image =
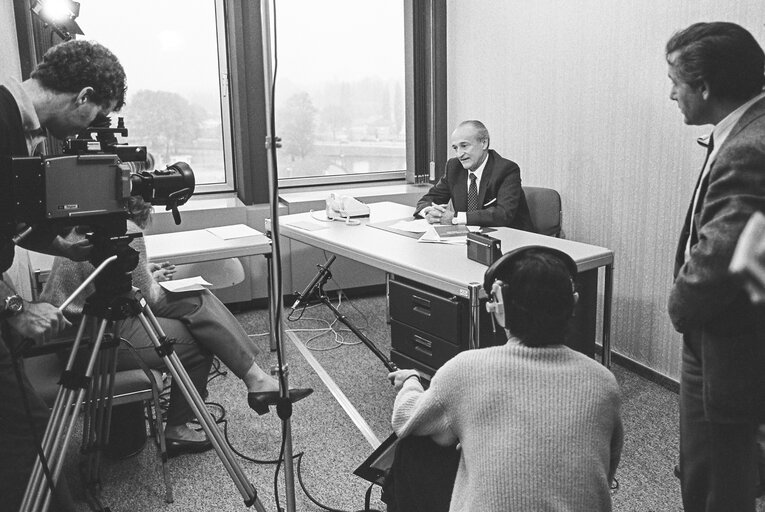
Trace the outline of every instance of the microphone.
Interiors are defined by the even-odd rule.
[[[319,271],[300,294],[294,303],[291,308],[294,311],[311,293],[314,288],[329,272],[329,268],[336,258],[336,256],[332,255],[325,264],[324,266],[318,265]]]

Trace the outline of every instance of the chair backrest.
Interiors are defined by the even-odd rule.
[[[554,189],[539,187],[530,187],[524,186],[523,188],[532,221],[537,232],[544,235],[559,237],[562,229],[562,218],[561,199],[559,193]]]

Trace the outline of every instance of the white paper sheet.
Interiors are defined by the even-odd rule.
[[[213,285],[199,276],[189,278],[174,280],[164,281],[157,283],[162,287],[169,292],[185,292],[204,289]]]
[[[418,239],[418,242],[435,243],[462,245],[466,244],[467,236],[460,236],[440,237],[433,226],[429,226],[428,230]]]
[[[418,233],[424,233],[429,230],[430,225],[426,219],[418,219],[409,221],[401,220],[389,226],[391,228],[409,232]]]
[[[215,235],[224,240],[242,238],[262,234],[252,228],[244,224],[237,224],[235,225],[224,226],[209,228],[206,230],[214,235]]]

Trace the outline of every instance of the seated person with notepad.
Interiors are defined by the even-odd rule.
[[[175,342],[173,347],[198,392],[204,394],[213,356],[217,356],[247,386],[249,406],[259,414],[268,413],[270,405],[275,405],[279,397],[277,381],[261,369],[254,360],[259,350],[238,321],[218,298],[206,289],[180,293],[168,293],[158,285],[158,281],[172,279],[173,267],[168,264],[148,264],[143,238],[138,237],[131,242],[131,247],[139,252],[139,262],[133,273],[133,286],[139,289],[157,318],[165,334]],[[186,423],[193,419],[193,414],[179,388],[173,382],[167,416],[166,439],[169,456],[212,449],[212,445],[204,433],[193,430]],[[95,269],[89,262],[76,262],[56,257],[40,300],[60,306]],[[164,369],[164,364],[138,318],[132,317],[119,322],[119,335],[129,342],[148,366],[157,369]],[[128,232],[138,232],[148,226],[152,206],[139,197],[133,196],[128,199],[132,221],[128,221]],[[63,311],[69,319],[82,315],[85,300],[95,289],[92,284]],[[122,347],[118,359],[118,371],[138,368],[133,355]],[[290,389],[290,400],[294,402],[310,394],[312,389]],[[70,237],[74,239],[83,237],[73,232]]]
[[[620,457],[623,440],[618,383],[611,372],[591,358],[564,345],[565,333],[579,296],[574,289],[577,265],[566,253],[534,245],[508,252],[487,269],[482,284],[490,299],[487,308],[508,337],[506,344],[460,352],[437,370],[425,391],[417,371],[404,368],[388,375],[398,392],[393,408],[392,425],[399,439],[390,474],[384,488],[388,512],[415,512],[475,511],[490,512],[559,510],[571,511],[610,512],[612,508],[610,489]]]
[[[457,156],[448,160],[444,174],[439,180],[419,201],[415,210],[415,217],[422,217],[432,224],[463,224],[486,227],[491,226],[502,226],[529,231],[535,231],[521,184],[520,170],[517,164],[500,156],[496,151],[489,149],[489,132],[481,121],[474,120],[461,122],[451,135],[451,144]]]

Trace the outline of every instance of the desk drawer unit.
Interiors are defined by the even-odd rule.
[[[393,349],[430,367],[438,368],[462,350],[458,345],[451,343],[440,338],[395,320],[391,318],[391,340]]]
[[[452,343],[458,346],[468,341],[468,306],[467,302],[456,297],[443,295],[412,283],[394,280],[389,282],[389,293],[390,315],[392,319]]]
[[[469,329],[470,305],[467,299],[451,295],[402,278],[397,277],[389,282],[389,306],[391,321],[391,358],[398,366],[406,368],[415,368],[427,372],[438,368],[458,353],[469,348]],[[492,324],[482,299],[481,304],[479,346],[488,346],[505,343],[506,339],[503,331],[496,333],[492,332]]]

